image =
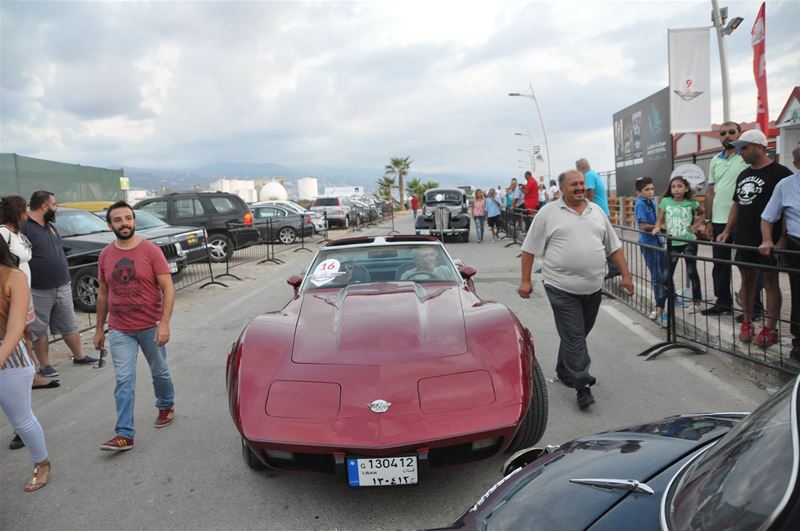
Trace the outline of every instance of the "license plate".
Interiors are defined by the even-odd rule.
[[[187,239],[187,242],[189,246],[193,246],[196,245],[197,241],[197,236],[193,235],[189,235]]]
[[[347,458],[348,479],[350,486],[357,487],[402,485],[414,484],[418,483],[418,465],[416,456],[404,456],[400,457],[370,458]]]
[[[177,273],[178,271],[178,266],[176,262],[168,262],[169,266],[170,273]]]

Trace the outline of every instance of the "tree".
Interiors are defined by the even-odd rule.
[[[405,209],[405,191],[404,180],[409,171],[410,167],[413,162],[407,155],[406,157],[394,157],[390,159],[390,163],[385,166],[385,176],[394,176],[397,180],[399,187],[399,200],[401,209]]]
[[[376,181],[376,183],[378,186],[378,196],[387,200],[391,202],[391,189],[396,187],[394,178],[384,176]]]
[[[439,187],[439,183],[432,181],[428,181],[424,183],[418,178],[415,178],[408,181],[407,186],[408,191],[412,194],[417,196],[421,199],[425,192],[430,189]]]

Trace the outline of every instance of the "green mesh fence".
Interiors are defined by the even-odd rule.
[[[0,153],[0,195],[20,195],[27,200],[35,190],[46,190],[54,193],[59,202],[80,201],[98,201],[102,200],[113,201],[124,199],[120,179],[123,175],[123,171],[43,160],[9,153]]]

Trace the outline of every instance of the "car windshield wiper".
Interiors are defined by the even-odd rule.
[[[654,495],[655,491],[647,485],[636,480],[626,479],[589,478],[585,479],[569,479],[571,483],[593,486],[603,489],[617,489],[650,495]]]

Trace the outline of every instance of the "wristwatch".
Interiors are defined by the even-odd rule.
[[[711,223],[711,220],[709,219],[704,219],[703,221],[706,226],[707,224]]]

